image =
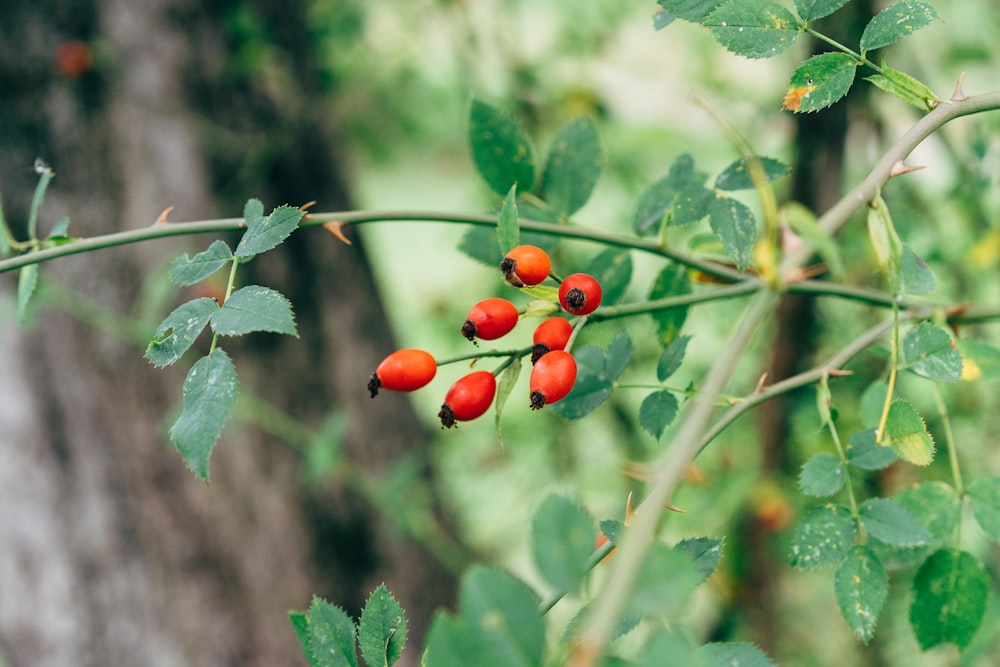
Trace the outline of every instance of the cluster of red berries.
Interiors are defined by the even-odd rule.
[[[577,366],[574,358],[566,349],[575,327],[562,316],[552,316],[541,322],[534,332],[531,359],[533,365],[529,384],[531,409],[538,409],[562,399],[570,392],[576,380]],[[403,392],[413,391],[426,385],[436,376],[437,362],[431,354],[422,349],[399,349],[382,361],[369,380],[368,388],[373,398],[382,389]],[[486,413],[495,398],[497,386],[495,374],[487,371],[475,371],[461,378],[447,391],[439,416],[444,427],[454,426],[457,422],[474,420]],[[498,339],[512,331],[521,316],[516,306],[506,299],[493,297],[480,301],[473,306],[461,328],[462,334],[471,341]],[[507,282],[518,288],[539,285],[551,275],[550,258],[544,250],[532,245],[521,245],[508,252],[499,266]],[[561,280],[558,293],[560,305],[564,311],[572,315],[583,316],[592,313],[601,304],[602,290],[599,282],[589,274],[575,273]]]

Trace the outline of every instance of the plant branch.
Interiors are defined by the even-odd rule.
[[[595,608],[588,616],[575,646],[571,664],[575,667],[591,667],[599,662],[604,653],[617,618],[633,586],[646,554],[655,539],[661,516],[686,467],[701,450],[702,433],[710,420],[716,396],[722,392],[752,336],[772,313],[779,300],[779,295],[771,291],[761,291],[750,302],[736,331],[722,354],[710,368],[703,384],[703,391],[692,400],[687,416],[665,456],[654,472],[649,493],[636,512],[632,528],[626,535],[616,564]],[[871,200],[891,175],[894,165],[902,160],[924,139],[952,119],[989,109],[1000,108],[1000,92],[941,104],[919,121],[885,153],[865,179],[819,219],[819,226],[829,235],[839,230],[859,208]],[[815,251],[808,243],[787,256],[781,266],[783,276],[793,275]]]

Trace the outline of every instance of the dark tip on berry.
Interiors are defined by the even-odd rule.
[[[565,300],[567,305],[574,311],[582,309],[586,303],[586,296],[582,289],[576,288],[571,288],[566,294]]]
[[[371,398],[373,398],[377,396],[381,383],[377,375],[377,373],[373,373],[371,377],[368,382],[367,387],[370,392]]]
[[[475,342],[475,337],[477,333],[477,328],[474,322],[470,320],[466,320],[461,329],[462,335],[470,341]]]
[[[545,354],[551,351],[549,347],[543,343],[535,344],[532,350],[531,363],[534,364]]]
[[[505,257],[500,264],[500,269],[507,281],[512,285],[519,288],[524,286],[523,283],[516,274],[517,261],[509,257]]]
[[[530,400],[530,406],[532,410],[537,410],[542,408],[545,404],[545,398],[543,394],[539,391],[535,391],[531,393]]]
[[[442,428],[453,428],[457,423],[452,408],[445,403],[438,414],[442,424]]]

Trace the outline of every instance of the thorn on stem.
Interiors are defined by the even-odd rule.
[[[901,160],[897,160],[892,166],[890,170],[889,179],[909,173],[921,170],[926,168],[926,166],[906,166]]]
[[[965,94],[962,85],[964,77],[964,72],[960,73],[960,74],[953,93],[951,97],[951,101],[956,102],[964,101],[968,99],[968,95]]]
[[[352,242],[344,235],[343,230],[345,223],[341,221],[333,221],[322,224],[324,229],[325,229],[347,245],[352,245]]]
[[[174,210],[175,206],[169,206],[163,210],[155,222],[153,226],[161,226],[169,224],[169,222],[167,218],[170,213]]]

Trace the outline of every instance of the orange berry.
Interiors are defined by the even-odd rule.
[[[521,245],[514,248],[507,253],[500,265],[505,278],[510,284],[516,287],[533,286],[541,283],[548,277],[551,267],[550,259],[547,253],[542,249],[532,245]]]
[[[459,379],[447,392],[441,409],[438,415],[441,420],[443,427],[450,428],[460,421],[469,421],[480,417],[489,409],[496,392],[496,380],[493,374],[487,371],[476,371]]]
[[[407,348],[395,351],[381,362],[367,383],[372,399],[377,395],[380,388],[401,392],[411,392],[426,385],[435,377],[437,366],[434,357],[429,353],[420,349]]]

